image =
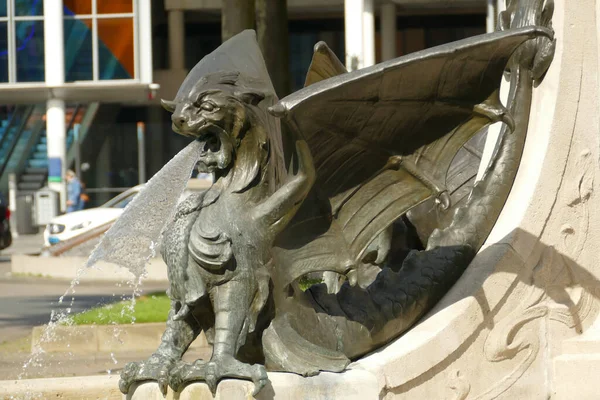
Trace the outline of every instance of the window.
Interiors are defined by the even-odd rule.
[[[44,82],[44,33],[43,10],[43,0],[0,0],[0,83],[29,82]]]
[[[137,53],[138,24],[136,18],[137,0],[63,0],[64,23],[63,27],[65,82],[137,79],[138,64]],[[44,19],[43,10],[44,0],[0,0],[0,83],[45,82],[44,61]]]
[[[65,51],[65,81],[90,80],[134,79],[136,75],[135,38],[135,3],[131,0],[64,0],[64,10],[65,22],[64,29]]]

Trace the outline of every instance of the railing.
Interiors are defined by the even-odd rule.
[[[17,133],[9,139],[8,138],[5,140],[10,140],[7,149],[6,153],[1,156],[0,161],[0,176],[4,176],[4,174],[9,164],[11,163],[13,154],[19,143],[23,138],[22,134],[29,123],[29,119],[33,114],[34,116],[36,111],[35,107],[28,107],[25,111],[21,122],[18,129]],[[41,129],[41,126],[37,120],[37,123],[33,126],[31,131],[37,130]]]
[[[59,256],[72,249],[88,241],[98,237],[105,233],[114,223],[116,221],[111,221],[102,225],[80,234],[71,238],[50,246],[42,248],[42,255]]]

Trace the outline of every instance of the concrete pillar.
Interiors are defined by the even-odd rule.
[[[137,78],[144,83],[152,83],[153,79],[152,32],[152,19],[151,0],[146,0],[144,1],[139,1],[137,10],[138,16],[139,46],[137,68]]]
[[[184,10],[170,10],[168,13],[168,36],[169,58],[169,69],[185,69],[185,29]]]
[[[497,0],[487,0],[487,9],[486,28],[486,32],[489,33],[495,31],[498,9],[497,4]]]
[[[363,67],[371,66],[375,64],[375,19],[374,0],[364,0],[363,17],[363,50],[364,58]]]
[[[61,210],[66,210],[66,184],[65,180],[66,162],[65,101],[57,98],[47,100],[46,124],[48,165],[48,187],[60,193],[61,201]],[[63,0],[45,0],[44,5],[44,35],[45,57],[45,83],[49,86],[59,86],[63,84],[65,79],[64,60],[63,19]]]
[[[386,61],[397,57],[396,48],[397,29],[396,6],[394,3],[384,3],[381,7],[381,15],[380,19],[381,23],[381,41],[382,61]]]
[[[374,11],[373,0],[345,0],[345,12],[344,10],[345,23],[346,68],[350,71],[366,67],[374,64],[375,60],[374,31]]]

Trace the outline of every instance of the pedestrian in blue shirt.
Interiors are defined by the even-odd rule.
[[[81,202],[82,186],[74,171],[68,170],[66,174],[67,186],[67,208],[66,212],[68,213],[80,210]]]

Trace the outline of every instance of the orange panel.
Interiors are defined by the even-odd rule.
[[[119,61],[132,78],[134,76],[134,47],[133,22],[133,18],[116,18],[112,19],[98,19],[98,34],[99,38]]]
[[[92,14],[92,9],[91,0],[63,0],[63,4],[72,12],[77,15],[88,14]]]
[[[126,13],[132,13],[133,9],[132,0],[97,0],[97,13],[100,14]]]

